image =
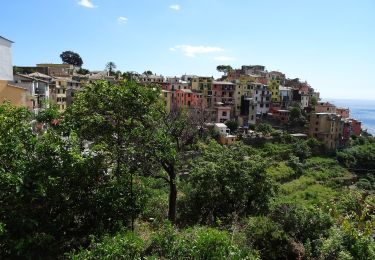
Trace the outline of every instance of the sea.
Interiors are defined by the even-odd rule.
[[[360,121],[362,121],[362,127],[363,129],[367,129],[368,133],[373,134],[371,135],[375,136],[375,100],[362,100],[342,99],[325,99],[322,101],[327,101],[334,104],[338,107],[350,108],[350,117],[356,119]]]

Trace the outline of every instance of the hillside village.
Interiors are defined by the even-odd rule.
[[[51,103],[57,105],[58,110],[62,112],[74,102],[74,96],[76,92],[82,90],[86,84],[101,80],[113,83],[126,79],[135,80],[144,85],[159,85],[162,90],[162,97],[167,112],[184,109],[200,117],[206,124],[214,127],[219,134],[219,139],[222,144],[230,144],[240,136],[248,138],[259,137],[259,134],[254,132],[254,126],[264,123],[270,124],[277,129],[287,130],[296,137],[302,138],[313,137],[323,142],[326,150],[333,150],[345,146],[352,135],[359,136],[362,131],[361,122],[351,117],[349,109],[337,107],[329,102],[322,102],[320,94],[306,82],[302,82],[298,79],[289,79],[284,73],[277,71],[268,71],[264,65],[245,65],[237,69],[222,65],[216,68],[224,74],[221,78],[216,79],[211,76],[187,75],[168,77],[154,74],[150,71],[140,74],[135,72],[87,71],[70,64],[38,64],[28,67],[13,67],[11,49],[13,42],[0,36],[0,53],[2,57],[0,67],[0,102],[7,101],[19,106],[25,106],[36,115]],[[231,133],[228,123],[237,125]]]
[[[362,129],[361,122],[351,117],[349,110],[321,100],[320,92],[298,78],[291,79],[280,71],[269,71],[263,65],[245,65],[235,69],[228,65],[220,65],[215,69],[223,74],[218,78],[205,75],[186,75],[166,77],[148,70],[142,73],[117,71],[114,62],[108,62],[104,71],[89,71],[82,67],[83,61],[77,53],[65,50],[60,56],[62,64],[43,63],[32,66],[12,66],[12,41],[0,36],[0,259],[258,259],[358,259],[375,260],[375,138]]]

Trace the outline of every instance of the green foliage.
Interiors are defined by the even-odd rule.
[[[107,63],[106,63],[105,67],[107,71],[108,69],[109,76],[113,76],[115,74],[114,71],[117,67],[115,63],[111,61]]]
[[[294,204],[281,204],[273,209],[270,215],[273,220],[281,225],[283,229],[288,235],[295,240],[300,241],[304,243],[308,240],[315,240],[323,236],[327,236],[329,228],[333,225],[333,221],[330,215],[324,212],[318,207],[306,207]]]
[[[246,149],[241,150],[241,145],[227,147],[218,145],[216,142],[211,142],[203,152],[199,159],[194,161],[193,167],[188,177],[189,188],[184,201],[186,207],[185,212],[185,221],[208,223],[214,223],[217,218],[225,220],[230,219],[235,215],[255,214],[265,212],[268,208],[268,204],[274,193],[274,184],[265,171],[266,163],[259,157],[247,153]]]
[[[53,104],[49,104],[48,107],[43,110],[36,116],[36,120],[41,123],[44,123],[50,126],[54,126],[54,120],[58,120],[60,114],[58,110],[57,105]]]
[[[273,179],[277,181],[284,182],[290,180],[294,177],[295,173],[295,171],[284,162],[280,162],[275,165],[271,165],[268,169],[267,167],[267,174],[269,174]]]
[[[71,51],[65,51],[60,54],[60,58],[62,59],[63,63],[70,64],[75,66],[80,67],[84,64],[83,63],[82,59],[79,54]]]
[[[271,134],[273,131],[273,129],[271,125],[266,123],[261,123],[257,125],[256,124],[255,131],[260,132],[265,135]]]
[[[266,217],[250,217],[245,224],[244,231],[246,235],[246,239],[249,246],[255,249],[259,250],[262,259],[281,259],[287,257],[288,245],[288,237],[279,224]]]
[[[285,144],[281,143],[277,144],[268,142],[264,144],[262,149],[263,155],[263,156],[271,158],[278,160],[285,160],[289,158],[293,152],[292,147],[290,144]]]
[[[129,232],[127,233],[119,233],[112,237],[110,236],[104,236],[100,241],[92,240],[88,249],[81,250],[77,252],[73,252],[69,254],[69,258],[78,260],[79,259],[127,259],[125,260],[141,259],[142,251],[143,253],[144,243],[142,239],[134,233]]]
[[[357,145],[346,149],[341,152],[337,153],[337,157],[338,161],[347,167],[356,172],[362,174],[373,171],[375,168],[375,143],[366,143],[362,145]]]
[[[312,98],[311,96],[311,101],[310,102],[312,107],[315,107],[317,105],[318,99],[317,97],[313,96]]]
[[[217,69],[218,72],[223,72],[225,75],[230,71],[234,69],[229,65],[218,65],[216,69]]]
[[[231,133],[235,133],[237,130],[239,126],[238,122],[235,120],[229,120],[231,121],[227,121],[226,124],[228,128],[229,128]]]
[[[78,70],[77,69],[77,74],[84,75],[86,75],[90,73],[91,72],[87,69],[81,68]]]
[[[228,233],[224,231],[220,231],[212,228],[202,227],[189,228],[179,232],[169,225],[165,225],[163,229],[157,232],[151,239],[151,245],[147,250],[147,254],[156,256],[160,258],[173,259],[244,259],[257,259],[257,258],[253,251],[245,246],[233,243]]]
[[[306,141],[296,140],[292,145],[292,149],[295,156],[296,156],[302,161],[306,159],[311,156],[311,150],[309,146]]]
[[[290,120],[293,120],[298,119],[302,116],[301,111],[302,110],[298,107],[292,107],[290,111]]]

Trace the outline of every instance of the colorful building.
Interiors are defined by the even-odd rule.
[[[313,137],[323,142],[326,149],[331,150],[335,150],[339,146],[342,141],[344,125],[344,121],[342,120],[341,116],[331,113],[313,113],[310,115],[309,136]]]
[[[268,90],[270,91],[271,95],[271,101],[274,102],[280,102],[279,88],[279,84],[278,81],[274,80],[270,80],[268,84]]]
[[[336,114],[337,110],[335,105],[328,102],[318,102],[316,106],[315,107],[315,112],[318,113],[329,113]]]
[[[350,117],[350,112],[349,108],[336,108],[336,114],[340,115],[342,118],[346,119]]]
[[[24,106],[30,108],[32,107],[32,105],[30,97],[28,93],[28,89],[24,87],[11,84],[4,80],[0,80],[0,104],[1,104],[6,101],[8,101],[12,104],[18,106]]]

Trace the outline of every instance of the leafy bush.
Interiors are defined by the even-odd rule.
[[[134,233],[129,232],[127,233],[119,233],[113,237],[109,236],[106,236],[99,241],[93,239],[88,249],[83,249],[77,252],[74,251],[68,255],[72,259],[88,259],[127,259],[131,260],[136,259],[141,259],[142,251],[143,253],[144,243],[142,239]]]
[[[346,149],[336,155],[339,162],[343,164],[347,167],[358,173],[365,173],[369,172],[375,168],[375,143],[366,143],[366,144],[354,146]]]
[[[296,240],[305,243],[308,239],[313,240],[317,239],[322,236],[326,236],[329,229],[332,225],[333,221],[330,215],[324,212],[320,209],[316,207],[306,207],[293,204],[281,204],[272,210],[271,215],[272,220],[280,224],[285,232],[291,237]]]
[[[175,259],[257,259],[255,252],[244,245],[239,245],[232,242],[228,233],[224,231],[220,231],[216,229],[204,227],[196,227],[183,230],[179,232],[170,225],[167,224],[164,228],[156,233],[151,239],[151,244],[147,250],[147,255],[156,256],[160,258]]]
[[[184,200],[180,202],[184,208],[183,213],[182,220],[188,223],[196,223],[213,224],[218,218],[225,221],[229,222],[233,215],[255,214],[267,211],[269,202],[274,194],[275,187],[271,178],[266,174],[265,169],[266,164],[259,156],[246,156],[246,150],[243,154],[239,146],[227,147],[223,147],[215,143],[211,143],[202,156],[197,160],[195,160],[188,178],[188,188],[185,195]]]
[[[288,237],[279,224],[266,217],[250,217],[245,224],[244,229],[248,246],[253,248],[259,250],[262,259],[279,259],[286,258],[288,253]]]

